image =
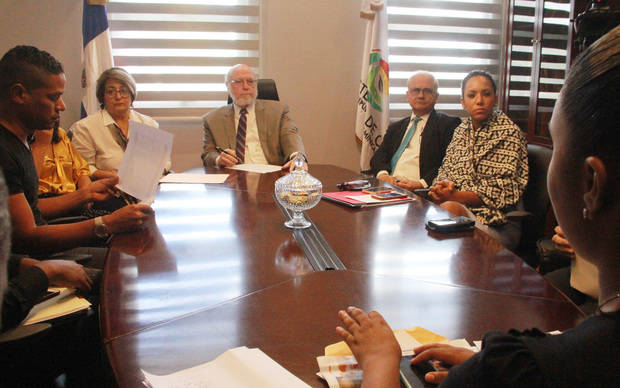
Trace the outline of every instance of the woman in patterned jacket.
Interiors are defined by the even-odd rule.
[[[510,249],[515,248],[519,241],[521,232],[519,223],[507,220],[505,214],[521,205],[520,201],[528,180],[528,170],[526,140],[518,126],[506,114],[493,110],[497,103],[496,84],[488,72],[480,70],[474,70],[465,77],[461,85],[462,96],[461,103],[470,116],[457,127],[430,193],[431,198],[453,214],[470,217],[476,221],[476,226],[495,238]]]

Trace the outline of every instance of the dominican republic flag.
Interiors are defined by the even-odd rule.
[[[101,73],[109,68],[114,66],[106,9],[105,5],[89,5],[87,0],[83,0],[83,20],[82,24],[83,44],[83,58],[82,77],[81,81],[82,87],[82,93],[81,116],[82,118],[99,110],[99,105],[96,95],[96,82]]]
[[[367,20],[363,58],[359,90],[355,133],[361,144],[360,166],[362,171],[370,169],[370,159],[381,143],[389,121],[389,68],[387,60],[388,55],[387,34],[387,0],[363,0],[360,17]]]

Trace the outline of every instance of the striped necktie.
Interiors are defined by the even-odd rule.
[[[240,110],[240,114],[237,131],[235,152],[237,157],[241,163],[244,163],[245,152],[246,136],[247,118],[246,116],[248,111],[244,108]]]
[[[421,117],[415,116],[413,123],[410,128],[406,134],[404,139],[397,150],[393,156],[391,160],[391,170],[393,174],[393,172],[398,161],[406,147],[408,146],[417,128],[417,123],[423,119]]]

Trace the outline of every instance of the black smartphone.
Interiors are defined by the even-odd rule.
[[[392,191],[392,189],[388,187],[384,186],[374,186],[376,187],[365,188],[367,189],[362,189],[362,193],[369,194],[379,194],[388,193]]]
[[[381,193],[371,194],[372,198],[373,198],[381,200],[400,199],[406,198],[408,197],[406,194],[397,192],[389,192],[387,193]]]
[[[413,192],[413,193],[422,197],[428,199],[429,197],[430,188],[422,188],[418,189],[414,189]]]
[[[451,218],[444,219],[432,220],[427,221],[426,226],[430,231],[440,233],[453,233],[465,231],[472,230],[476,222],[468,217],[460,216],[459,217]]]
[[[401,387],[403,386],[409,388],[417,388],[436,387],[436,384],[430,383],[425,381],[424,376],[429,372],[436,371],[436,369],[431,361],[426,361],[419,364],[413,365],[411,363],[412,356],[406,356],[401,358],[400,369]]]
[[[340,191],[355,191],[362,190],[371,186],[370,182],[367,180],[356,180],[352,181],[344,182],[336,184]]]

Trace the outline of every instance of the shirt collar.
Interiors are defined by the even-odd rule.
[[[426,122],[428,119],[431,113],[432,112],[430,112],[426,114],[421,116],[417,116],[418,117],[424,122]],[[410,122],[414,122],[413,121],[416,116],[415,113],[412,111],[410,119]]]
[[[255,107],[255,101],[245,108],[249,114],[254,111]],[[235,115],[238,116],[240,115],[241,108],[240,107],[233,103],[234,111]]]
[[[106,109],[102,108],[101,110],[103,119],[103,122],[104,126],[114,125],[115,124],[115,120],[114,120]],[[135,119],[135,115],[132,109],[130,109],[129,112],[129,120],[132,121],[138,121],[136,120]]]
[[[10,134],[10,135],[14,137],[21,143],[29,150],[30,150],[30,146],[28,142],[28,136],[25,141],[22,141],[17,135],[7,128],[2,124],[0,124],[0,130],[3,130]]]

